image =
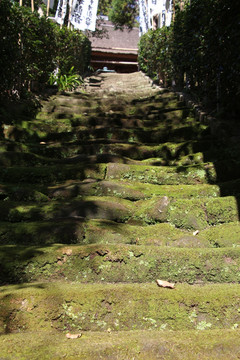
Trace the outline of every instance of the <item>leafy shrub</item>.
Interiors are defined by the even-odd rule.
[[[141,38],[139,45],[139,64],[141,69],[149,75],[153,77],[159,74],[160,80],[166,78],[172,78],[175,82],[178,88],[187,87],[192,93],[197,95],[200,100],[211,109],[226,115],[235,116],[240,112],[240,43],[238,40],[240,35],[238,2],[230,0],[192,0],[191,4],[187,4],[184,11],[177,11],[173,25],[168,32],[164,29],[153,31],[151,30]],[[162,68],[164,74],[161,76]]]
[[[145,34],[141,38],[139,44],[139,54],[138,59],[139,65],[141,70],[147,73],[150,77],[158,79],[160,83],[162,83],[166,86],[170,80],[172,71],[171,52],[171,28],[164,27],[156,30],[150,30]]]
[[[19,7],[18,4],[13,4],[7,0],[1,0],[0,5],[0,19],[1,23],[0,30],[0,44],[3,55],[0,61],[0,88],[1,92],[9,92],[17,90],[20,95],[23,89],[28,89],[31,80],[35,80],[43,83],[47,81],[51,72],[55,66],[54,62],[55,54],[55,37],[53,29],[55,25],[49,20],[44,17],[40,17],[37,12],[32,13],[30,9],[25,7]]]
[[[56,63],[62,74],[67,74],[73,66],[77,74],[83,75],[87,69],[90,62],[91,52],[91,43],[85,35],[79,31],[71,30],[65,27],[62,28],[56,27],[55,31],[56,39],[56,46],[57,50]]]
[[[62,84],[67,83],[77,83],[78,80],[75,75],[75,80],[71,69],[73,66],[77,74],[83,74],[90,62],[91,44],[85,35],[78,31],[72,31],[66,28],[60,29],[60,27],[44,16],[40,17],[36,11],[32,12],[30,8],[25,6],[19,7],[18,3],[13,3],[8,0],[0,0],[0,47],[1,51],[0,64],[0,94],[1,98],[11,97],[15,96],[22,98],[29,89],[32,81],[35,81],[41,85],[47,84],[51,73],[59,67],[62,78]]]

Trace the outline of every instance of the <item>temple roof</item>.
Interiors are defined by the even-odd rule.
[[[139,28],[134,28],[129,31],[126,27],[123,31],[121,30],[115,30],[113,25],[109,20],[105,20],[101,27],[107,31],[107,37],[105,36],[102,38],[94,38],[96,37],[91,38],[92,46],[92,50],[100,52],[116,53],[137,54],[138,49],[139,35]]]

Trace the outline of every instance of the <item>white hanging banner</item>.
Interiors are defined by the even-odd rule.
[[[140,36],[146,33],[148,30],[149,29],[148,16],[145,0],[139,0],[139,12],[140,28]]]
[[[85,31],[83,30],[88,30],[95,31],[97,13],[98,5],[98,0],[74,0],[73,3],[70,21],[72,25],[73,25],[75,29]]]
[[[172,1],[167,0],[166,3],[166,12],[167,10],[166,17],[166,26],[170,26],[171,25],[172,15]]]
[[[151,28],[152,28],[152,20],[153,16],[159,13],[158,2],[158,0],[149,0],[148,3],[148,27]]]
[[[67,4],[67,0],[59,0],[56,13],[55,16],[55,20],[58,24],[63,25],[66,14]]]

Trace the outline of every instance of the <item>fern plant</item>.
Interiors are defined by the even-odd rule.
[[[50,75],[49,82],[50,85],[57,85],[59,90],[62,91],[71,91],[79,86],[83,83],[82,77],[78,74],[74,73],[74,67],[71,67],[70,71],[66,74],[62,74],[60,69],[58,72],[59,73],[53,73]]]

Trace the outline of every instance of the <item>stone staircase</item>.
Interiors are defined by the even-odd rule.
[[[128,74],[102,74],[89,78],[84,93],[59,94],[42,102],[42,110],[34,120],[21,117],[12,125],[4,124],[0,145],[0,283],[0,355],[1,359],[107,359],[111,360],[158,359],[240,359],[239,335],[240,321],[240,241],[239,208],[240,179],[238,129],[232,122],[205,124],[195,119],[194,112],[169,91],[151,87],[149,80],[140,73]],[[174,289],[158,287],[156,279],[164,280],[175,284]]]

